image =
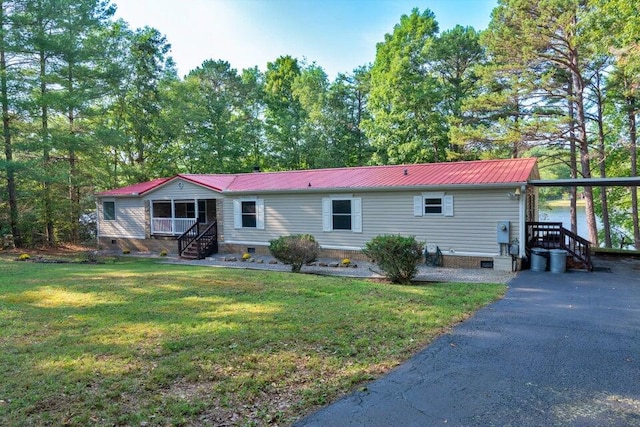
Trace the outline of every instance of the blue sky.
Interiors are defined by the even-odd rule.
[[[409,14],[415,6],[421,11],[428,8],[434,12],[442,32],[458,24],[484,30],[489,23],[491,10],[497,5],[497,0],[247,0],[112,0],[118,7],[115,18],[124,18],[134,29],[147,25],[156,28],[165,35],[172,46],[171,55],[177,63],[179,74],[183,76],[207,59],[223,59],[239,70],[257,65],[262,70],[279,56],[287,54],[310,63],[314,61],[325,69],[331,79],[339,72],[348,72],[375,59],[376,44],[384,39],[384,34],[390,33],[402,14]]]

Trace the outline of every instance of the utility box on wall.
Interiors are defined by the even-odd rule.
[[[498,221],[497,226],[497,243],[502,244],[510,244],[510,230],[509,221]]]

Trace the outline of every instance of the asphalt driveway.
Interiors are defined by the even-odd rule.
[[[640,261],[600,261],[595,265],[612,270],[589,273],[579,271],[562,274],[522,272],[511,282],[509,291],[504,299],[479,311],[475,316],[441,337],[409,361],[381,379],[298,422],[297,426],[634,426],[640,426]]]

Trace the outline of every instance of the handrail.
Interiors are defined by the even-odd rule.
[[[586,239],[564,228],[563,227],[561,232],[563,244],[563,248],[573,255],[575,257],[583,261],[590,272],[593,268],[591,262],[591,257],[590,242]]]
[[[205,257],[212,248],[212,247],[217,246],[217,223],[218,222],[214,221],[198,236],[197,240],[198,258],[200,259]]]
[[[180,257],[186,249],[192,242],[198,238],[199,234],[199,223],[197,220],[191,227],[178,237],[178,253]]]
[[[197,222],[178,238],[178,252],[180,257],[191,245],[195,244],[198,259],[202,259],[213,251],[217,251],[217,222],[215,221],[210,224],[201,232],[200,231],[199,223]]]
[[[563,223],[559,222],[526,222],[526,249],[528,256],[532,247],[540,247],[548,249],[553,248],[560,248],[567,251],[576,259],[582,262],[589,272],[592,270],[590,243],[591,242],[563,227]]]

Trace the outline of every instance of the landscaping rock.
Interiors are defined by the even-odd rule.
[[[225,260],[223,261],[232,262],[236,262],[239,260],[235,257],[227,257],[223,259]]]
[[[329,266],[330,267],[336,268],[340,266],[340,264],[336,263],[330,263]]]

